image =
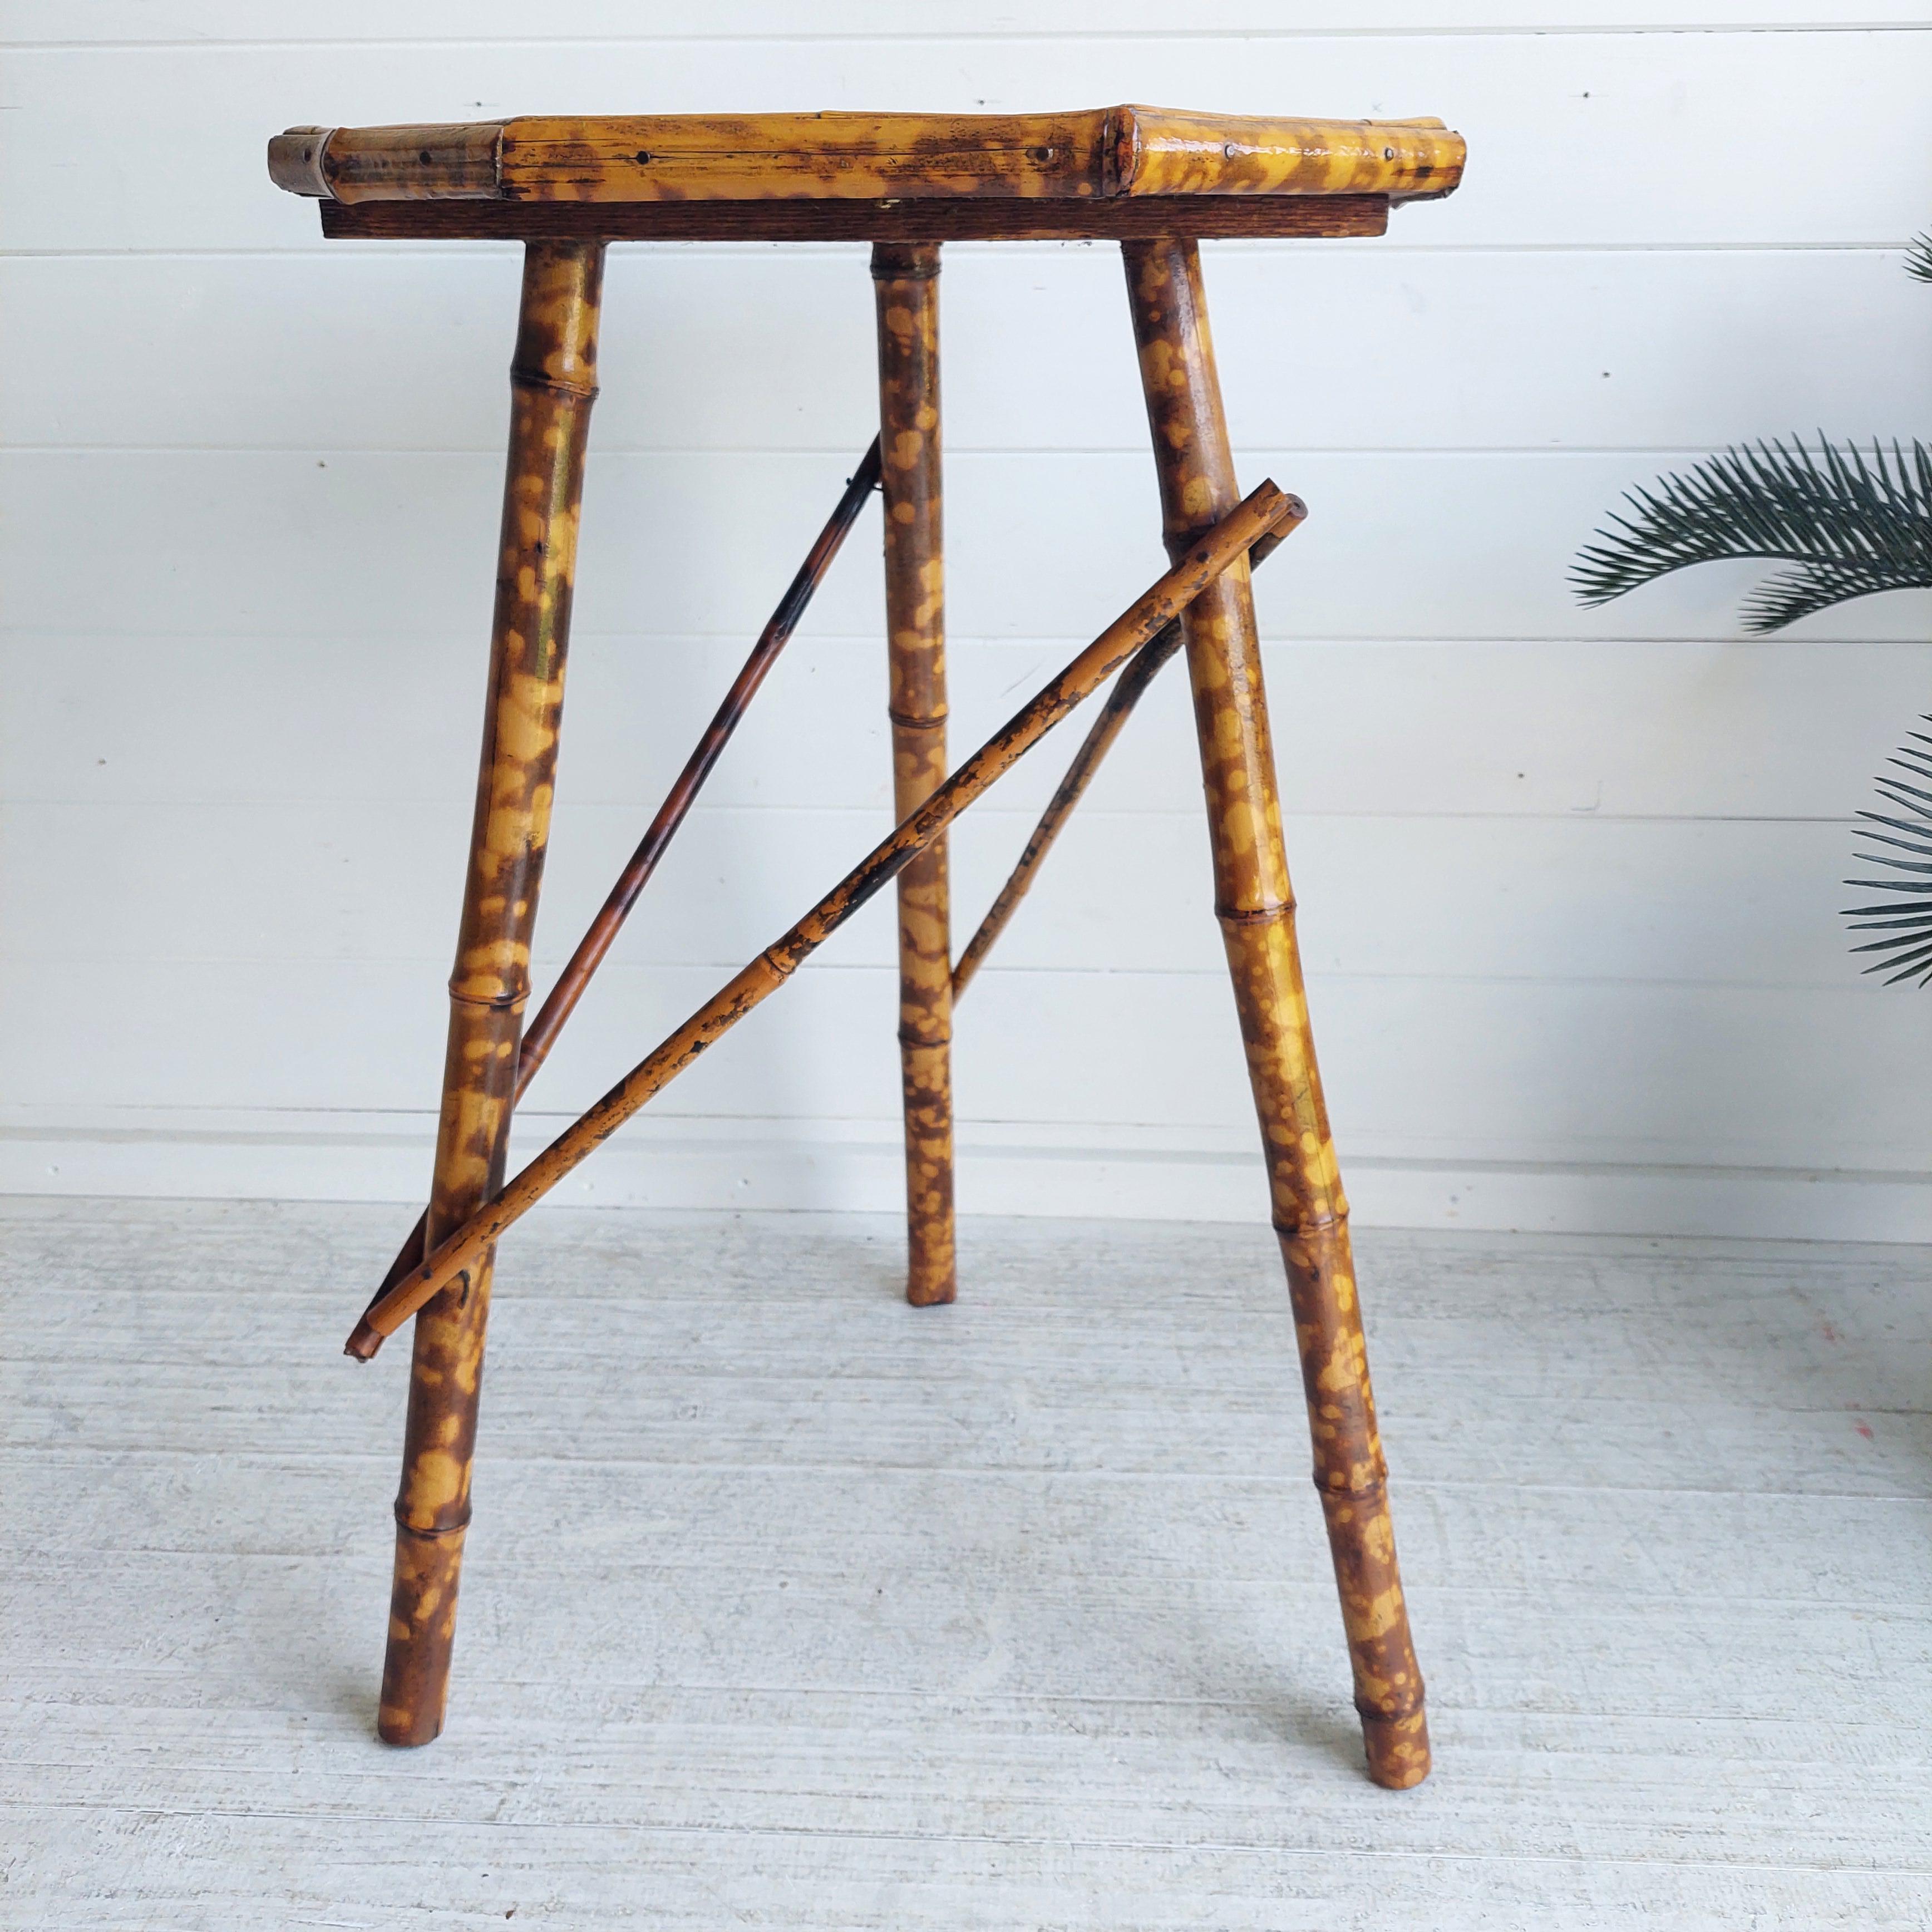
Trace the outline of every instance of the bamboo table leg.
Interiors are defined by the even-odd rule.
[[[876,244],[871,256],[878,312],[886,603],[896,817],[902,821],[922,805],[946,777],[943,556],[938,326],[938,244]],[[943,838],[902,872],[897,881],[900,970],[900,1026],[907,1168],[909,1259],[907,1299],[916,1306],[952,1302],[956,1293],[953,1200],[953,1136],[950,1059],[952,996],[947,854]]]
[[[1401,1590],[1348,1238],[1347,1210],[1328,1125],[1304,994],[1247,568],[1243,562],[1209,586],[1182,616],[1208,807],[1216,901],[1270,1176],[1273,1214],[1286,1266],[1315,1452],[1315,1478],[1324,1510],[1372,1778],[1398,1789],[1420,1783],[1430,1768],[1423,1690]],[[1196,243],[1166,238],[1124,242],[1129,290],[1171,554],[1239,501],[1213,356]]]
[[[502,1186],[532,934],[554,784],[585,445],[592,399],[603,244],[574,241],[526,244],[518,340],[512,366],[512,412],[486,717],[470,863],[454,973],[444,1086],[426,1244],[431,1250]],[[380,1732],[391,1744],[422,1745],[442,1726],[466,1526],[490,1278],[489,1261],[423,1307],[416,1321]]]

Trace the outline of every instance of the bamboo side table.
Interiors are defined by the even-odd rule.
[[[446,1704],[496,1238],[890,880],[897,891],[911,1302],[942,1304],[955,1296],[950,1043],[953,1009],[1141,693],[1168,658],[1184,646],[1197,718],[1216,895],[1260,1124],[1297,1334],[1316,1461],[1371,1778],[1391,1787],[1419,1784],[1430,1764],[1423,1693],[1400,1582],[1340,1184],[1308,1026],[1249,575],[1306,513],[1270,483],[1240,497],[1214,367],[1197,245],[1198,238],[1378,235],[1393,203],[1448,194],[1460,179],[1464,143],[1438,122],[1273,121],[1124,107],[1059,115],[532,118],[471,124],[290,131],[269,142],[270,175],[281,188],[320,199],[324,234],[337,238],[517,238],[526,248],[486,724],[456,968],[430,1202],[347,1344],[364,1360],[410,1315],[416,1317],[380,1735],[412,1746],[439,1735]],[[526,1029],[528,970],[554,783],[604,249],[614,240],[871,241],[877,310],[881,424],[838,506],[564,974]],[[1070,237],[1121,243],[1172,567],[986,744],[948,776],[937,283],[943,242]],[[896,830],[514,1180],[504,1178],[511,1114],[875,484],[882,493]],[[1013,876],[955,965],[950,942],[946,826],[1002,772],[1117,670],[1120,674]]]

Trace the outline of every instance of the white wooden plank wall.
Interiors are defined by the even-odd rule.
[[[1795,430],[1909,436],[1932,405],[1932,296],[1902,274],[1900,246],[1932,217],[1932,13],[1867,0],[1850,22],[1810,3],[1197,5],[981,5],[338,4],[326,18],[238,0],[18,0],[6,8],[0,277],[5,329],[0,923],[6,999],[0,1185],[16,1190],[416,1197],[424,1184],[480,700],[517,258],[495,245],[323,245],[312,208],[269,188],[262,144],[289,123],[792,106],[1018,109],[1143,98],[1248,111],[1442,115],[1470,140],[1468,184],[1451,202],[1399,212],[1386,240],[1209,248],[1216,335],[1243,472],[1302,492],[1315,512],[1259,591],[1318,1036],[1357,1210],[1369,1221],[1688,1232],[1932,1238],[1924,1084],[1932,1004],[1858,980],[1837,914],[1869,776],[1932,694],[1924,598],[1868,600],[1766,643],[1741,637],[1738,572],[1696,573],[1594,614],[1568,596],[1568,561],[1622,490],[1732,439]],[[540,979],[568,950],[872,429],[871,301],[862,248],[627,247],[614,254]],[[969,1210],[1258,1216],[1252,1120],[1211,920],[1185,697],[1176,675],[1148,704],[961,1018],[962,1202]],[[968,748],[1158,568],[1157,523],[1117,258],[1099,246],[952,248],[944,292],[955,743]],[[888,819],[875,524],[854,542],[532,1102],[544,1137],[814,896]],[[580,1178],[578,1199],[878,1208],[898,1188],[890,914],[878,906]],[[1010,862],[1071,742],[1005,786],[956,842],[962,938]]]

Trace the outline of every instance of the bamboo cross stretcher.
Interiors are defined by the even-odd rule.
[[[1254,1096],[1298,1348],[1312,1444],[1370,1776],[1390,1787],[1420,1783],[1430,1764],[1424,1697],[1396,1562],[1341,1186],[1307,1019],[1250,582],[1252,568],[1301,520],[1300,504],[1267,483],[1244,500],[1238,488],[1209,334],[1198,238],[1378,235],[1395,206],[1450,194],[1461,178],[1462,142],[1436,121],[1309,122],[1121,106],[1070,114],[541,117],[454,126],[292,129],[269,143],[270,174],[281,188],[319,200],[325,236],[356,239],[514,238],[525,251],[486,717],[429,1204],[350,1339],[363,1359],[413,1315],[410,1384],[379,1732],[394,1744],[422,1745],[440,1733],[447,1703],[496,1242],[520,1215],[790,974],[874,892],[896,886],[910,1301],[929,1306],[954,1298],[952,1008],[970,986],[1140,697],[1168,658],[1185,650],[1208,813],[1214,897]],[[880,432],[556,984],[526,1029],[531,947],[549,829],[606,246],[628,239],[871,242]],[[1171,568],[980,749],[948,771],[938,314],[941,242],[1060,237],[1120,244]],[[896,828],[853,872],[507,1183],[508,1127],[520,1102],[875,486],[881,493]],[[952,820],[1110,675],[1117,680],[1002,890],[956,962],[950,955],[946,831]]]
[[[519,1106],[755,696],[798,624],[879,478],[879,448],[874,438],[832,513],[607,898],[522,1037],[512,1106]],[[956,1004],[1030,889],[1054,841],[1084,794],[1142,695],[1182,644],[1178,619],[1170,619],[1127,664],[1039,820],[1010,877],[952,970],[952,992]],[[365,1310],[365,1319],[422,1261],[427,1210],[416,1221]],[[1267,559],[1288,533],[1286,528],[1264,533],[1248,552],[1251,570]],[[371,1359],[386,1328],[370,1335],[359,1327],[345,1350],[360,1359]]]
[[[1278,538],[1306,515],[1302,502],[1265,482],[1075,659],[800,920],[736,975],[416,1268],[373,1303],[352,1330],[344,1352],[368,1360],[388,1335],[446,1288],[466,1292],[471,1275],[496,1240],[698,1057],[781,986],[805,959],[942,834],[952,821],[1130,658],[1156,649],[1181,611],[1224,571],[1241,566],[1250,550],[1271,536]]]

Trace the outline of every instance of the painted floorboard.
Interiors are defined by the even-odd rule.
[[[1370,1232],[1361,1264],[1418,1640],[1430,1682],[1438,1771],[1418,1793],[1379,1793],[1362,1779],[1276,1264],[1265,1230],[1224,1226],[970,1223],[957,1307],[916,1312],[897,1300],[896,1229],[878,1218],[563,1210],[536,1216],[504,1252],[450,1728],[428,1751],[394,1754],[372,1739],[402,1352],[358,1370],[334,1352],[398,1220],[382,1207],[13,1200],[1,1204],[0,1924],[21,1929],[718,1926],[1340,1928],[1919,1928],[1932,1916],[1932,1442],[1923,1250]]]

